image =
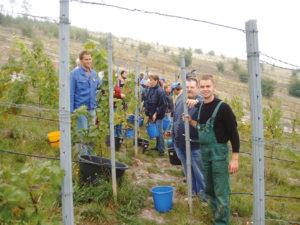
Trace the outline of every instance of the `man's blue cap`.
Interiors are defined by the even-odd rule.
[[[171,91],[172,91],[176,88],[180,86],[180,83],[179,82],[175,82],[171,84]]]

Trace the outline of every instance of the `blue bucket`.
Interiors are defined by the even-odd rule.
[[[130,124],[134,124],[135,115],[133,114],[132,114],[128,116],[127,120]],[[143,126],[144,119],[142,118],[144,117],[139,116],[138,121],[139,127]]]
[[[134,118],[135,118],[134,114],[132,114],[128,116],[127,121],[132,124],[134,124]]]
[[[173,147],[173,140],[171,138],[167,140],[167,147],[169,148]]]
[[[155,208],[158,212],[163,213],[167,212],[171,210],[173,206],[173,194],[174,188],[171,186],[155,186],[157,187],[153,187],[151,190],[153,197],[154,204]]]
[[[144,120],[142,117],[139,117],[138,124],[139,122],[139,127],[143,126]]]
[[[165,131],[169,128],[171,121],[166,115],[163,119],[162,124],[164,132]]]
[[[155,138],[159,136],[159,132],[157,127],[155,123],[148,123],[147,127],[146,128],[148,134],[150,138],[151,139]]]
[[[133,138],[134,136],[134,130],[131,128],[127,128],[125,132],[126,138]]]

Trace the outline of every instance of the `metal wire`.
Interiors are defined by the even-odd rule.
[[[266,57],[276,61],[290,66],[295,67],[298,69],[300,69],[300,66],[295,64],[290,63],[288,62],[274,57],[262,52],[260,52],[260,54]]]
[[[22,15],[24,17],[29,17],[35,19],[39,19],[44,20],[49,22],[53,22],[58,24],[60,22],[58,22],[59,20],[55,18],[43,16],[40,16],[27,13],[15,12],[12,13],[6,10],[2,10],[0,13],[1,14],[5,13],[5,15],[9,15],[10,16],[14,14],[18,15]]]
[[[233,30],[245,32],[245,30],[243,29],[217,23],[205,20],[198,19],[187,17],[169,14],[153,11],[146,10],[134,8],[130,8],[116,5],[104,3],[97,2],[93,2],[80,0],[71,0],[71,1],[80,3],[85,4],[89,4],[102,6],[116,8],[116,9],[128,11],[133,12],[137,12],[145,14],[149,14],[161,16],[171,18],[179,19],[189,21],[204,23],[211,25],[220,27]]]
[[[291,196],[277,195],[265,194],[266,197],[277,198],[292,199],[296,200],[300,200],[300,197],[296,196]],[[253,193],[247,192],[233,192],[229,194],[233,195],[253,195]]]

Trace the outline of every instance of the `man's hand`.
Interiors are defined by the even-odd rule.
[[[187,103],[188,108],[191,108],[195,106],[198,102],[196,99],[187,99],[186,103]]]
[[[238,172],[238,153],[232,153],[232,157],[230,162],[229,165],[229,172],[230,174],[234,174]]]
[[[121,97],[122,99],[126,97],[126,95],[125,94],[121,94]]]
[[[191,120],[191,116],[187,114],[187,115],[183,113],[182,116],[182,120],[185,120],[183,121],[187,120],[189,123]]]

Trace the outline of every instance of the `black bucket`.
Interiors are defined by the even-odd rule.
[[[141,146],[144,153],[145,151],[149,146],[149,140],[141,138],[138,138],[138,145],[140,148]],[[133,139],[133,143],[134,145],[134,141]]]
[[[123,142],[123,138],[121,137],[115,137],[115,147],[116,151],[119,151]],[[106,138],[105,142],[108,147],[110,147],[110,138],[109,134]]]
[[[84,155],[79,157],[79,163],[80,181],[82,184],[85,183],[91,183],[89,184],[95,183],[96,179],[100,177],[107,179],[111,179],[111,159],[103,158],[104,157],[94,156]],[[121,178],[126,170],[129,168],[126,164],[116,161],[116,175],[117,179]]]
[[[174,148],[168,148],[168,150],[169,160],[172,165],[181,165],[181,162],[177,155],[177,154]]]

